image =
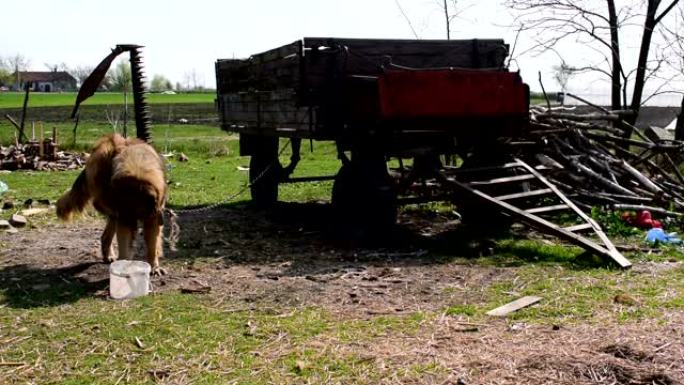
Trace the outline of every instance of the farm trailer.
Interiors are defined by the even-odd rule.
[[[572,242],[627,267],[629,263],[615,248],[596,223],[571,202],[540,173],[541,166],[530,166],[501,144],[529,131],[529,89],[517,73],[508,71],[505,61],[509,49],[503,40],[413,40],[306,38],[244,59],[225,59],[216,61],[217,97],[222,130],[240,133],[240,155],[250,156],[250,184],[252,201],[265,207],[277,201],[279,183],[333,179],[332,202],[339,220],[367,229],[386,229],[395,222],[397,204],[454,199],[465,218],[485,217],[492,224],[512,217],[528,225]],[[336,176],[290,177],[298,162],[302,139],[335,142],[341,166]],[[582,223],[564,227],[542,216],[560,209],[569,210]],[[279,160],[279,138],[289,138],[292,154],[289,165],[283,167]],[[442,155],[458,155],[463,161],[463,167],[457,168],[442,164]],[[599,244],[577,233],[586,229],[593,230],[600,240]],[[401,167],[396,172],[388,170],[387,160],[391,158],[399,158]]]

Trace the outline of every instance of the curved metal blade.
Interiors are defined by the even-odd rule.
[[[119,55],[127,50],[126,47],[118,46],[112,50],[112,52],[99,64],[82,84],[76,99],[75,105],[71,114],[72,120],[75,116],[81,103],[94,94],[104,78],[114,59]]]

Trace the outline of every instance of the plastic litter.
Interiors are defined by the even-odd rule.
[[[146,295],[151,291],[150,277],[151,267],[147,262],[142,261],[122,260],[114,261],[110,266],[110,296],[115,299],[123,299],[134,298]]]
[[[633,226],[643,229],[662,228],[662,223],[657,220],[652,218],[651,212],[647,210],[641,210],[634,215],[629,212],[623,212],[622,217],[623,221]]]
[[[0,195],[1,195],[7,191],[8,191],[9,188],[7,184],[1,181],[0,182]]]
[[[653,228],[647,232],[646,237],[646,241],[650,243],[676,244],[681,243],[681,239],[678,237],[676,232],[667,233],[661,228]]]

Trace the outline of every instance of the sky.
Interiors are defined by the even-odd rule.
[[[147,75],[162,74],[174,81],[181,81],[194,69],[207,86],[214,84],[214,62],[219,58],[244,57],[289,43],[306,36],[386,38],[415,38],[411,28],[394,0],[164,0],[119,0],[115,1],[89,0],[16,0],[3,3],[2,12],[7,15],[0,26],[0,57],[19,53],[29,58],[32,70],[48,70],[46,64],[65,63],[70,66],[95,65],[117,44],[129,43],[143,45]],[[505,9],[494,0],[484,0],[467,19],[458,19],[452,29],[453,38],[506,38],[505,33],[491,25],[496,16],[506,14]],[[445,38],[445,32],[439,0],[398,0],[420,38]]]
[[[96,65],[117,44],[136,44],[145,46],[143,53],[148,80],[157,73],[175,82],[184,83],[193,71],[201,83],[208,87],[215,87],[214,62],[220,58],[241,58],[289,43],[306,36],[382,38],[407,38],[438,39],[446,36],[440,0],[164,0],[12,0],[3,2],[2,13],[12,17],[4,17],[0,27],[0,57],[22,54],[29,59],[31,70],[48,70],[46,63],[52,65],[64,63],[71,67]],[[502,38],[512,46],[516,36],[512,15],[500,0],[458,0],[460,16],[453,21],[452,39]],[[552,67],[560,62],[555,54],[534,57],[530,55],[517,57],[512,69],[520,70],[522,78],[535,90],[540,89],[537,74],[540,70],[546,88],[553,90],[559,87],[554,80]],[[517,50],[524,50],[532,41],[521,34]]]

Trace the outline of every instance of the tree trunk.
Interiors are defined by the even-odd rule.
[[[611,83],[611,110],[618,110],[622,109],[621,88],[621,65],[619,41],[619,31],[618,20],[614,0],[607,0],[611,39],[612,62]]]
[[[448,5],[447,0],[444,0],[443,3],[444,11],[445,15],[446,31],[447,40],[450,40],[450,21],[448,9]]]
[[[633,92],[630,108],[636,113],[632,116],[627,118],[628,123],[634,125],[637,119],[642,99],[648,59],[652,37],[656,23],[656,12],[661,0],[648,0],[648,7],[644,24],[642,39],[641,43]]]
[[[684,140],[684,97],[683,95],[681,104],[680,111],[677,117],[677,120],[675,128],[675,139],[678,140]]]

